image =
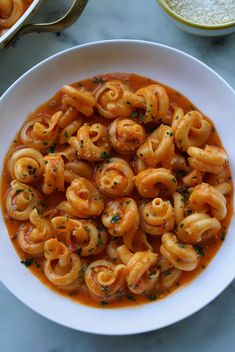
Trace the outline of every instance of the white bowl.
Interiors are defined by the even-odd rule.
[[[217,127],[225,147],[228,151],[233,175],[235,175],[235,156],[234,119],[232,113],[235,109],[235,94],[229,85],[211,69],[196,59],[175,49],[154,43],[130,40],[115,40],[88,44],[73,48],[53,56],[33,68],[16,81],[7,91],[0,100],[1,122],[1,158],[3,159],[11,141],[23,123],[27,115],[56,92],[62,85],[107,72],[132,72],[152,78],[177,89],[189,98],[196,106],[213,119]],[[200,274],[192,283],[184,287],[165,299],[131,308],[105,309],[93,308],[81,305],[48,289],[27,269],[22,265],[9,239],[5,225],[1,215],[0,224],[0,276],[3,283],[12,293],[28,306],[45,317],[63,325],[82,331],[110,335],[120,335],[144,332],[164,327],[185,318],[203,307],[210,302],[228,286],[235,277],[234,259],[235,255],[235,222],[233,217],[226,239],[218,253],[207,269]]]

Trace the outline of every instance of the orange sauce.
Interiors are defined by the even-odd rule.
[[[114,307],[131,306],[145,303],[157,299],[161,299],[190,282],[206,268],[219,249],[225,239],[227,230],[229,226],[233,211],[233,189],[227,197],[227,208],[228,210],[226,218],[221,221],[221,230],[218,236],[204,243],[200,244],[200,259],[198,267],[194,270],[189,272],[183,272],[180,278],[173,287],[167,290],[157,290],[151,294],[142,296],[133,294],[127,290],[125,296],[114,302],[110,302],[104,307]],[[7,213],[5,207],[5,198],[10,186],[11,179],[7,170],[7,162],[14,150],[23,147],[18,132],[5,158],[1,182],[1,191],[2,209],[7,229],[12,242],[20,258],[19,265],[21,260],[29,257],[21,249],[16,239],[16,235],[19,227],[22,222],[11,219]],[[46,277],[43,271],[43,258],[36,258],[28,268],[44,285],[58,293],[66,296],[80,303],[95,307],[102,307],[102,305],[93,299],[85,289],[78,292],[71,292],[69,293],[55,287]],[[132,74],[105,74],[96,79],[89,79],[73,84],[74,87],[82,86],[90,90],[94,90],[99,83],[99,79],[107,80],[109,79],[118,78],[126,81],[131,88],[135,91],[139,88],[156,82],[150,79]],[[50,100],[43,104],[27,117],[30,119],[42,115],[52,116],[56,112],[61,109],[61,93],[57,92]],[[165,87],[169,96],[170,102],[179,105],[186,113],[191,110],[198,110],[187,98],[175,90],[160,83]],[[51,196],[44,195],[46,207],[52,208],[57,205],[60,201],[66,199],[65,192],[54,192]],[[213,127],[209,139],[207,143],[223,147],[221,141],[211,120],[207,116],[203,115],[210,122]],[[148,235],[148,238],[155,251],[161,256],[159,248],[161,243],[160,237]],[[92,117],[86,118],[91,122],[99,122],[106,126],[110,124],[110,120],[96,114]],[[91,258],[89,262],[102,258],[109,259],[104,252]],[[138,201],[141,197],[135,192],[131,196]],[[229,171],[228,179],[233,188],[230,170]],[[125,158],[132,167],[132,161],[130,157]],[[173,113],[169,110],[169,114]],[[41,185],[38,185],[39,190]]]

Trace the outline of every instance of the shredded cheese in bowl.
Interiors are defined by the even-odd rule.
[[[227,23],[235,21],[235,0],[168,0],[167,2],[170,9],[180,16],[189,21],[200,24],[207,25],[218,25]]]

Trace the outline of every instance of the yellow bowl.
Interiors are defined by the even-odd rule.
[[[164,13],[168,15],[168,16],[172,21],[174,23],[181,29],[188,32],[196,35],[207,36],[220,36],[229,34],[235,31],[235,21],[234,21],[219,25],[205,25],[196,23],[188,20],[182,17],[172,10],[168,4],[168,0],[156,0],[162,9]]]

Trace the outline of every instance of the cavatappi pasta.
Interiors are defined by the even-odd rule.
[[[0,36],[3,31],[8,29],[14,25],[20,18],[24,13],[33,1],[34,0],[0,0]]]
[[[131,74],[107,74],[62,87],[58,93],[29,116],[10,147],[5,160],[2,177],[2,202],[4,216],[11,240],[20,256],[22,264],[27,267],[47,286],[82,303],[93,306],[115,307],[138,304],[162,298],[187,283],[206,268],[225,238],[232,212],[233,187],[227,154],[221,143],[212,121],[196,109],[187,98],[170,88],[146,78]]]

